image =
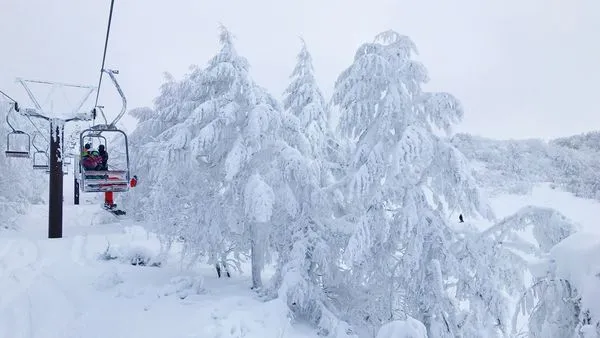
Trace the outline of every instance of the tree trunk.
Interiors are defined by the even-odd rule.
[[[261,272],[263,268],[264,264],[264,249],[263,245],[264,243],[261,232],[259,230],[259,224],[253,223],[251,232],[252,236],[251,241],[251,249],[252,283],[252,289],[260,289],[262,286]]]
[[[251,242],[251,255],[252,277],[252,289],[258,289],[262,287],[261,273],[262,267],[262,250],[259,243],[255,237]],[[256,231],[253,232],[256,234]]]

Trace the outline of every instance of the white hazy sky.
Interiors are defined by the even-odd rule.
[[[279,97],[287,84],[299,47],[298,36],[303,36],[313,56],[318,78],[325,94],[330,96],[335,79],[352,61],[356,48],[383,30],[393,29],[412,38],[419,48],[419,58],[429,70],[431,79],[426,89],[449,91],[461,100],[466,109],[465,119],[455,130],[499,138],[553,137],[600,129],[600,116],[597,102],[600,74],[600,1],[596,0],[394,0],[244,0],[203,1],[199,0],[116,0],[106,66],[120,69],[119,79],[129,101],[129,108],[151,105],[162,82],[162,72],[167,71],[180,78],[191,64],[203,65],[217,50],[218,22],[224,23],[236,36],[238,51],[250,60],[253,79]],[[0,88],[21,101],[26,98],[24,91],[13,80],[18,77],[97,85],[110,0],[0,0]],[[99,102],[116,111],[121,107],[106,77]]]

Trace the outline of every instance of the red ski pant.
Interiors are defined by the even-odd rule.
[[[111,191],[109,192],[105,192],[105,204],[109,205],[113,205],[114,203],[113,196],[113,192]]]

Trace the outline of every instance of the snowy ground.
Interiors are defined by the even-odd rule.
[[[279,302],[263,303],[250,289],[249,276],[234,275],[229,279],[218,279],[214,269],[208,266],[197,268],[192,271],[180,268],[176,258],[161,267],[131,265],[129,259],[137,253],[157,253],[159,243],[141,227],[126,220],[118,223],[119,219],[103,210],[97,205],[72,206],[72,196],[66,193],[64,211],[64,239],[47,240],[47,206],[35,206],[21,219],[19,231],[0,231],[0,338],[43,337],[83,337],[87,338],[180,337],[316,337],[309,329],[297,326],[291,327]],[[111,260],[99,259],[110,241],[110,253],[121,257]],[[69,186],[65,186],[65,193],[73,190]]]
[[[526,195],[512,195],[508,194],[500,195],[490,199],[491,204],[494,211],[499,218],[505,217],[515,212],[523,206],[530,205],[553,208],[557,210],[571,220],[578,224],[579,228],[578,230],[597,234],[600,236],[600,221],[597,219],[600,212],[600,202],[593,200],[576,197],[572,194],[558,189],[552,189],[550,184],[541,184],[534,187],[531,193]]]
[[[40,337],[121,337],[125,338],[178,337],[245,337],[249,338],[318,337],[309,329],[298,325],[291,327],[280,304],[276,302],[263,303],[249,288],[249,276],[235,275],[230,279],[217,279],[214,269],[208,266],[189,271],[181,268],[175,258],[160,267],[134,266],[128,261],[137,253],[156,253],[158,248],[156,239],[130,220],[120,220],[99,208],[99,204],[85,204],[86,195],[82,194],[82,206],[73,206],[69,183],[73,180],[66,178],[65,182],[64,239],[47,240],[47,206],[34,206],[19,222],[21,230],[0,232],[0,338]],[[499,217],[505,216],[528,204],[553,207],[580,224],[583,231],[593,233],[595,239],[600,239],[600,230],[595,217],[600,207],[600,203],[575,197],[568,193],[552,189],[545,185],[524,196],[504,195],[490,200]],[[106,250],[109,242],[111,247],[109,253],[120,257],[110,260],[98,259]]]

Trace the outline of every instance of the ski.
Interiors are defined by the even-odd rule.
[[[115,204],[111,206],[105,205],[103,205],[103,209],[110,212],[115,215],[118,216],[126,215],[126,213],[124,210],[116,209],[116,204]]]

